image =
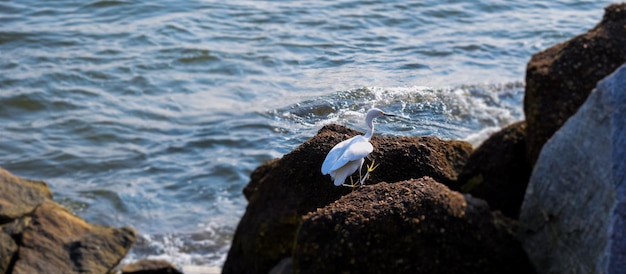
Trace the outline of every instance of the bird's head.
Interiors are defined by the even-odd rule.
[[[371,108],[367,113],[366,117],[366,121],[370,121],[374,119],[375,118],[382,116],[396,116],[396,115],[389,113],[387,113],[378,108]]]
[[[385,112],[380,109],[376,108],[371,108],[367,113],[365,122],[369,129],[364,136],[369,140],[373,134],[374,127],[373,120],[375,118],[382,116],[396,116],[396,115],[388,113]]]

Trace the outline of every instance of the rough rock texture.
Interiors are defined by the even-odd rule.
[[[458,183],[462,192],[469,192],[475,197],[486,200],[492,210],[499,210],[507,217],[517,220],[531,172],[531,167],[526,156],[526,123],[522,121],[513,124],[492,135],[473,152],[459,176]]]
[[[351,192],[351,188],[334,186],[329,176],[322,175],[320,169],[325,156],[334,145],[359,133],[336,124],[321,128],[318,134],[278,160],[271,161],[256,169],[251,176],[251,181],[244,191],[249,203],[245,213],[240,222],[235,233],[232,245],[223,269],[223,273],[266,273],[282,259],[291,256],[294,236],[304,214],[325,206]],[[457,174],[465,163],[472,149],[469,143],[457,141],[443,141],[433,137],[413,138],[379,137],[375,136],[372,140],[374,148],[371,158],[380,165],[365,184],[370,184],[382,181],[393,182],[426,176],[430,176],[443,183],[450,183],[456,180]]]
[[[11,273],[107,273],[115,267],[128,251],[136,237],[134,230],[126,227],[118,229],[90,224],[72,214],[64,208],[48,199],[34,210],[30,217],[21,219],[23,221],[19,247],[18,258]]]
[[[382,182],[395,182],[415,178],[420,178],[424,176],[429,176],[446,185],[450,185],[456,182],[459,173],[469,157],[473,148],[469,143],[461,141],[446,141],[433,137],[389,137],[385,138],[373,138],[372,142],[375,148],[371,156],[378,168],[371,174],[367,184]]]
[[[182,272],[177,269],[167,261],[159,260],[141,260],[131,264],[130,264],[122,268],[122,274],[182,274]]]
[[[18,177],[1,168],[0,169],[0,224],[9,222],[24,215],[33,211],[36,207],[47,199],[52,199],[52,193],[45,182],[28,180]]]
[[[1,231],[0,232],[0,274],[6,273],[10,269],[10,265],[18,248],[16,244],[10,235]]]
[[[484,201],[452,191],[428,177],[415,180],[410,180],[392,184],[384,183],[364,187],[343,197],[328,206],[306,215],[298,233],[294,247],[293,258],[294,273],[533,273],[532,268],[521,246],[513,236],[515,226],[503,218],[493,215]]]
[[[604,17],[598,25],[586,33],[578,36],[564,43],[558,44],[534,55],[527,66],[524,108],[527,123],[528,153],[531,164],[534,164],[543,145],[583,103],[598,81],[609,74],[626,61],[626,3],[609,5],[606,9]]]
[[[524,226],[521,234],[524,242],[524,247],[538,270],[545,273],[623,273],[626,265],[626,66],[622,66],[619,70],[599,83],[596,89],[584,104],[544,146],[531,177],[520,216],[520,221]]]

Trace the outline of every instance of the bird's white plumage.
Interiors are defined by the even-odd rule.
[[[363,135],[358,135],[341,142],[331,149],[322,165],[322,174],[329,174],[333,171],[337,170],[349,162],[362,159],[373,151],[373,146]],[[356,169],[352,171],[352,173],[357,170]]]
[[[369,129],[365,135],[358,135],[343,141],[334,146],[327,155],[322,165],[321,171],[323,175],[330,174],[334,182],[334,184],[338,186],[344,184],[346,178],[361,168],[367,155],[373,151],[373,146],[369,141],[373,133],[374,128],[373,121],[374,118],[384,115],[393,116],[393,115],[384,113],[382,110],[375,108],[370,110],[369,110],[366,116],[366,123]],[[367,174],[365,176],[367,179]],[[365,179],[363,179],[362,184]]]
[[[334,181],[334,184],[337,186],[343,185],[346,179],[346,178],[352,174],[362,166],[364,162],[364,158],[362,158],[357,160],[351,161],[335,170],[331,171],[330,173],[331,177]]]

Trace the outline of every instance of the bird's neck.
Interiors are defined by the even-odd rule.
[[[364,137],[369,140],[372,136],[374,131],[374,127],[373,125],[370,127],[369,128],[365,134]]]

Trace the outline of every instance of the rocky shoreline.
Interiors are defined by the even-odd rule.
[[[494,134],[475,150],[467,142],[445,141],[432,137],[373,137],[374,151],[368,160],[381,164],[365,186],[357,189],[337,188],[318,171],[327,152],[337,143],[360,133],[338,125],[326,125],[313,137],[290,153],[262,165],[254,171],[244,193],[249,203],[236,232],[222,273],[564,273],[619,273],[626,265],[626,205],[626,180],[624,163],[626,142],[626,61],[626,3],[608,5],[602,21],[590,31],[534,55],[528,64],[524,105],[527,120],[513,124]],[[578,127],[573,129],[559,129],[566,121]],[[581,135],[585,127],[599,130]],[[584,212],[589,219],[581,219],[577,212]],[[575,169],[588,171],[584,177]],[[558,163],[579,163],[567,167]],[[567,138],[577,134],[587,138]]]
[[[380,164],[365,186],[355,189],[336,187],[318,171],[324,157],[334,144],[361,133],[339,125],[325,125],[315,136],[281,158],[264,163],[253,172],[244,193],[249,204],[238,226],[222,273],[591,273],[618,273],[626,267],[626,124],[626,3],[609,5],[601,22],[590,31],[533,55],[527,67],[524,107],[526,120],[511,125],[494,134],[476,149],[466,142],[441,140],[434,137],[374,137],[371,142],[375,148],[369,159]],[[46,182],[18,178],[0,167],[0,273],[182,273],[167,262],[144,260],[120,268],[119,264],[136,240],[136,232],[130,227],[114,228],[87,223],[54,201]]]

